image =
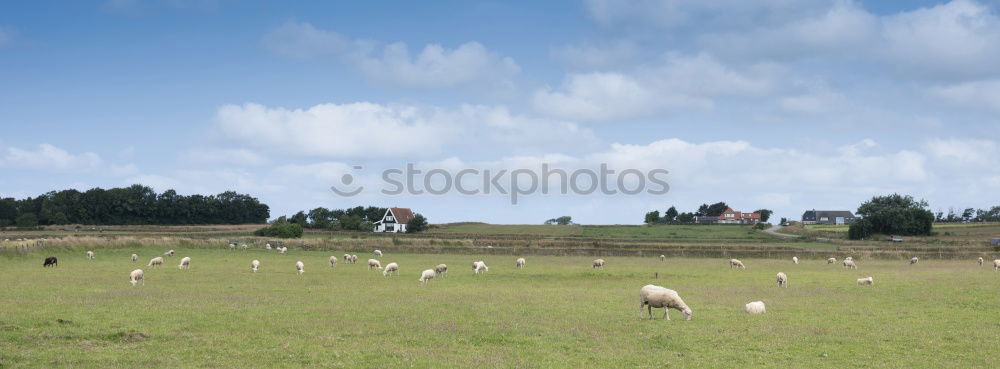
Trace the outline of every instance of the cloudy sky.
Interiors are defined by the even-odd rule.
[[[713,0],[421,2],[275,2],[211,0],[112,0],[99,1],[3,3],[0,13],[0,196],[27,197],[57,189],[123,186],[136,183],[187,193],[216,193],[231,189],[253,195],[272,206],[272,217],[318,206],[334,208],[362,205],[411,207],[436,222],[536,223],[565,214],[582,223],[639,223],[646,211],[725,201],[738,210],[775,209],[778,216],[797,217],[807,208],[852,209],[872,195],[900,192],[929,200],[932,210],[1000,205],[1000,2],[983,0],[925,1]],[[536,169],[542,163],[569,170],[608,164],[612,169],[668,170],[669,193],[628,195],[525,195],[515,205],[503,194],[383,195],[381,171],[411,164],[420,169]],[[329,187],[343,184],[345,173],[366,190],[354,198],[336,195]]]

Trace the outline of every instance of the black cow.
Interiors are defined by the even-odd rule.
[[[47,257],[44,261],[43,267],[54,266],[58,266],[58,262],[56,257]]]

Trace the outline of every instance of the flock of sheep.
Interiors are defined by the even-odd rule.
[[[690,320],[693,314],[692,309],[684,302],[676,291],[661,286],[647,285],[640,288],[640,318],[643,318],[643,308],[647,308],[649,319],[653,319],[652,308],[664,308],[664,319],[669,320],[668,310],[673,309],[680,311],[686,320]],[[380,260],[373,258],[368,260],[368,269],[382,272],[384,277],[399,276],[399,264],[393,261],[383,267]],[[437,277],[447,276],[448,268],[447,264],[439,264],[433,268],[424,270],[417,281],[422,285]],[[767,311],[763,301],[753,301],[745,304],[745,311],[749,314],[762,314]],[[132,285],[144,284],[144,270],[135,268],[129,275],[129,280]],[[147,267],[163,266],[164,256],[171,257],[175,254],[175,250],[169,250],[161,256],[154,257],[148,262]],[[480,259],[472,263],[472,269],[475,275],[488,273],[489,267]],[[789,278],[784,272],[777,272],[776,283],[779,288],[788,288]],[[848,256],[842,262],[844,269],[857,269],[858,267],[852,257]],[[857,279],[858,286],[871,286],[875,283],[872,276]],[[746,269],[745,263],[737,259],[729,259],[730,268]],[[348,264],[356,264],[359,256],[345,253],[342,260]],[[190,269],[191,257],[185,257],[180,260],[178,269]],[[261,268],[261,261],[254,259],[250,264],[251,272],[256,273]],[[607,262],[603,259],[594,259],[591,268],[603,268]],[[286,247],[272,248],[269,243],[264,246],[266,250],[275,250],[282,255],[288,251]],[[526,264],[525,258],[521,257],[515,260],[515,267],[519,269],[524,268]],[[56,257],[47,257],[43,266],[57,266]],[[302,275],[304,271],[304,262],[296,261],[295,266],[297,274]],[[336,268],[338,261],[338,256],[330,256],[329,261],[330,268]],[[994,271],[1000,271],[1000,259],[995,259],[993,263]],[[94,251],[86,251],[86,260],[93,260],[95,256]],[[374,249],[374,257],[382,257],[384,252]],[[914,257],[908,261],[912,265],[919,263],[919,258]],[[836,257],[827,258],[827,264],[837,263]],[[131,260],[134,264],[138,259],[138,254],[131,254]],[[980,267],[985,263],[984,259],[980,256],[977,261]],[[792,257],[793,264],[798,265],[800,260],[796,257]],[[660,262],[666,261],[665,255],[659,255]],[[230,249],[235,250],[237,245],[231,242]],[[242,248],[247,250],[247,245],[243,243]]]
[[[664,308],[664,319],[669,320],[668,310],[673,309],[680,311],[684,316],[686,320],[690,320],[693,313],[692,309],[684,302],[676,291],[661,286],[647,285],[640,289],[640,318],[644,317],[642,308],[647,308],[649,319],[653,319],[652,308]],[[766,312],[766,307],[763,301],[752,301],[743,306],[747,314],[762,314]],[[777,272],[776,281],[778,288],[788,288],[788,276],[783,272]],[[860,278],[856,280],[858,286],[873,286],[874,280],[872,275],[864,278]],[[848,256],[843,261],[843,268],[848,269],[858,269],[853,257]],[[745,263],[737,259],[729,259],[730,268],[746,269]],[[602,258],[593,261],[593,268],[603,267],[605,262]],[[993,261],[994,271],[1000,271],[1000,258]],[[914,257],[909,260],[909,264],[913,265],[919,262],[919,257]],[[792,264],[799,265],[799,258],[792,256]],[[837,259],[832,257],[827,260],[827,264],[836,263]],[[980,267],[984,264],[984,259],[980,256],[977,261]],[[666,260],[665,254],[658,256],[661,262]]]

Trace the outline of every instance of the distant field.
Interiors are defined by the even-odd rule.
[[[494,235],[498,234],[519,235],[558,236],[559,237],[580,235],[582,226],[576,225],[503,225],[480,223],[457,223],[455,224],[447,224],[439,226],[428,231],[430,233],[452,233],[471,234]]]
[[[87,262],[82,251],[57,253],[59,268],[41,268],[42,254],[0,259],[0,368],[196,367],[213,368],[366,368],[375,367],[454,368],[487,367],[555,368],[766,367],[838,368],[853,367],[956,368],[996,367],[995,345],[1000,340],[998,274],[969,260],[951,261],[924,260],[912,267],[903,260],[859,260],[860,270],[849,271],[813,258],[795,266],[786,260],[744,259],[747,270],[729,270],[725,259],[609,258],[605,269],[590,269],[591,257],[528,257],[527,269],[515,270],[512,256],[386,254],[381,260],[401,264],[401,276],[388,278],[365,269],[364,260],[371,256],[358,252],[362,263],[329,268],[327,258],[350,250],[315,252],[292,249],[286,256],[261,250],[237,251],[182,249],[161,268],[153,269],[128,262],[131,252],[140,253],[142,262],[165,251],[158,247],[98,251],[95,261]],[[670,311],[671,321],[659,320],[663,310],[654,310],[655,321],[639,320],[638,289],[649,282],[677,290],[694,311],[693,321],[683,321],[679,312]],[[420,271],[440,263],[450,265],[449,275],[420,288],[417,281]],[[146,270],[146,286],[132,287],[127,281],[128,271],[138,267]],[[743,313],[743,304],[763,299],[768,313],[755,317]],[[473,276],[469,264],[481,258],[491,267],[488,275]],[[789,274],[790,288],[774,287],[774,276],[779,270]],[[193,257],[191,270],[177,270],[176,263],[183,256]],[[873,275],[875,287],[857,287],[855,278]],[[252,259],[262,260],[262,271],[252,275],[247,266]],[[293,273],[296,259],[307,265],[303,277]]]

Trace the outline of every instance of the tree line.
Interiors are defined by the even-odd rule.
[[[866,239],[876,234],[897,235],[931,235],[932,225],[935,218],[931,211],[927,210],[928,204],[923,200],[916,200],[911,196],[893,194],[885,196],[877,196],[860,205],[856,213],[862,217],[850,225],[848,235],[850,239]]]
[[[719,202],[712,204],[702,204],[695,212],[679,212],[674,205],[662,213],[656,210],[646,213],[643,223],[650,224],[687,224],[694,223],[697,216],[719,216],[730,207],[724,202]],[[770,216],[773,212],[767,209],[760,209],[753,212],[760,213],[760,222],[767,222]]]
[[[307,229],[321,229],[335,231],[356,231],[371,232],[374,228],[374,223],[382,219],[388,208],[369,206],[357,206],[352,208],[342,209],[329,209],[320,207],[307,211],[300,211],[290,216],[282,216],[273,221],[272,224],[294,224]],[[420,214],[415,214],[407,225],[407,233],[413,233],[425,230],[428,224],[426,218]]]
[[[252,196],[229,191],[214,195],[180,195],[172,189],[158,194],[149,187],[137,184],[128,187],[104,189],[95,188],[82,192],[73,189],[49,192],[34,198],[30,197],[22,199],[0,198],[0,227],[15,225],[21,227],[34,227],[40,225],[82,224],[89,225],[178,225],[201,224],[242,224],[265,223],[269,217],[269,207]]]
[[[967,208],[958,213],[952,207],[947,214],[939,210],[935,215],[935,221],[938,222],[1000,222],[1000,206],[994,206],[988,209],[983,209]]]

